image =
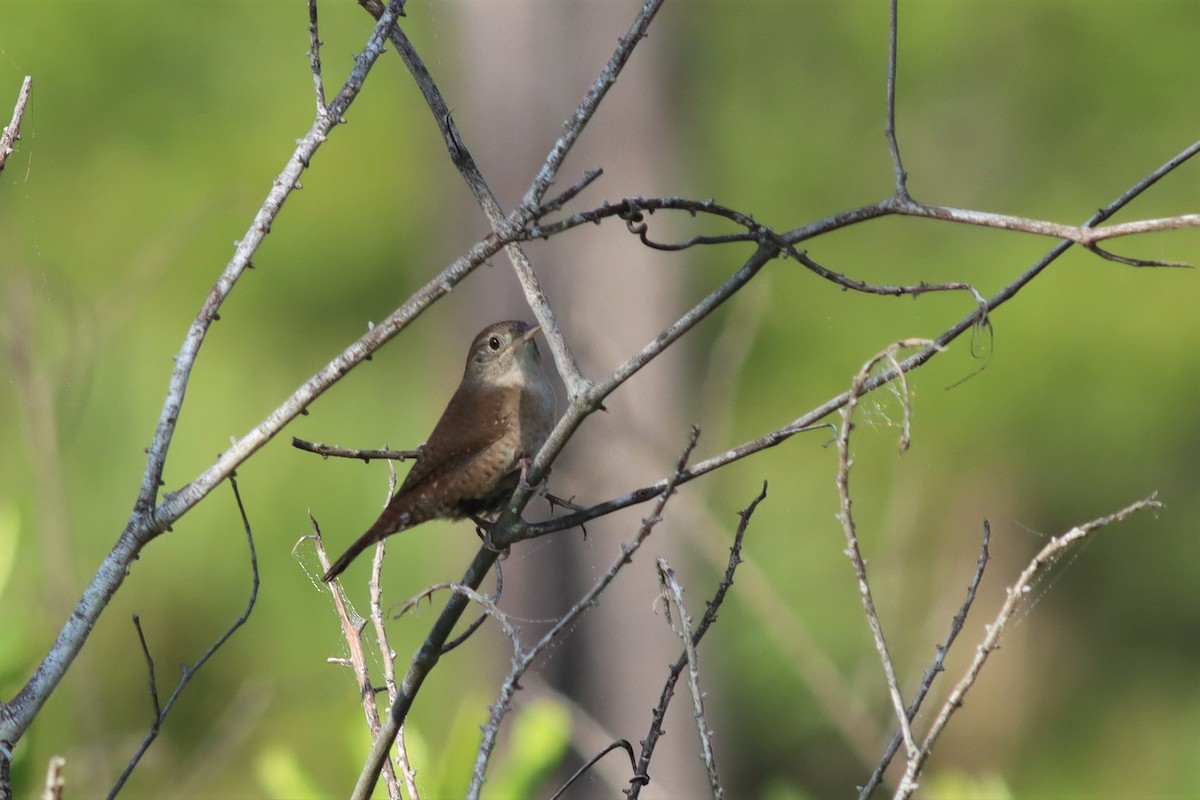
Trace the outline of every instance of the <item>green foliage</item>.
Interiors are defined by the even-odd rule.
[[[559,767],[570,746],[571,736],[570,710],[560,701],[549,697],[533,700],[517,710],[508,721],[507,746],[495,761],[484,795],[494,798],[511,798],[534,797],[545,792],[545,782],[552,772]]]
[[[256,765],[256,775],[266,797],[276,800],[302,800],[306,798],[320,798],[326,796],[318,787],[298,756],[288,748],[278,745],[266,746],[259,752]]]

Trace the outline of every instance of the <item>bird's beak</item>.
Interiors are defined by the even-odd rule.
[[[541,325],[535,325],[527,330],[521,338],[522,343],[529,343],[541,329]]]

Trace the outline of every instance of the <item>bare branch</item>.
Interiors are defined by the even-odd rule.
[[[898,375],[904,375],[896,360],[896,352],[902,348],[937,346],[928,340],[913,339],[896,343],[866,362],[854,379],[847,403],[842,410],[842,421],[837,438],[838,452],[837,482],[840,506],[838,517],[847,540],[847,553],[853,565],[864,610],[882,666],[887,686],[908,753],[915,753],[917,749],[905,710],[893,663],[875,606],[867,577],[866,564],[861,552],[852,511],[852,500],[849,485],[849,478],[852,461],[849,452],[849,442],[854,411],[872,370],[881,361],[890,362]],[[901,437],[901,450],[905,449],[910,438],[908,400],[904,397],[905,415]],[[902,392],[907,393],[906,387],[902,387]]]
[[[193,665],[183,665],[181,677],[176,687],[164,705],[160,708],[154,674],[154,665],[138,617],[134,617],[139,638],[148,666],[150,689],[155,712],[150,729],[122,772],[108,795],[109,799],[115,798],[157,736],[163,723],[178,699],[193,677],[247,620],[255,607],[259,586],[259,576],[256,551],[253,534],[235,477],[230,475],[229,480],[242,522],[248,545],[251,574],[251,587],[246,606],[241,614]]]
[[[1083,245],[1089,250],[1102,258],[1129,266],[1138,267],[1158,267],[1191,269],[1195,266],[1187,262],[1167,260],[1140,259],[1122,256],[1102,248],[1097,243]]]
[[[134,614],[132,618],[147,667],[149,690],[152,702],[155,722],[161,718],[162,712],[157,686],[154,661],[144,634],[139,615]]]
[[[640,795],[641,788],[649,783],[648,770],[658,741],[663,734],[663,722],[677,682],[688,662],[686,649],[670,669],[657,705],[653,711],[649,733],[641,742],[641,750],[636,771],[625,793],[630,800],[636,800]],[[718,612],[729,589],[733,584],[735,572],[741,561],[741,552],[744,536],[756,507],[767,497],[767,484],[765,480],[761,491],[739,515],[740,519],[730,551],[727,567],[714,595],[707,605],[706,611],[693,636],[693,645],[698,644],[717,617]]]
[[[1070,225],[1044,220],[920,203],[905,195],[847,211],[783,233],[761,224],[750,214],[707,200],[672,197],[651,198],[630,196],[617,203],[605,203],[597,208],[576,212],[557,221],[537,222],[528,226],[520,236],[527,239],[547,238],[557,233],[614,216],[626,221],[628,229],[646,245],[659,250],[676,251],[696,246],[740,242],[772,243],[826,279],[834,280],[836,275],[808,260],[804,252],[795,250],[795,245],[816,236],[883,216],[896,215],[928,218],[942,221],[1059,238],[1093,249],[1098,242],[1132,235],[1200,227],[1200,214],[1188,214],[1102,226],[1090,222],[1082,225]],[[746,229],[744,233],[694,236],[680,242],[664,243],[650,239],[644,213],[657,210],[685,211],[694,216],[704,215],[724,218]],[[894,289],[878,290],[860,282],[844,279],[846,288],[882,294],[900,294]],[[1191,266],[1182,262],[1130,260],[1134,266]],[[919,291],[902,292],[916,294],[934,289],[922,285]],[[1099,255],[1114,260],[1122,259],[1098,250]]]
[[[295,448],[320,455],[325,458],[336,457],[358,459],[368,463],[372,460],[388,460],[397,461],[412,460],[418,458],[420,454],[419,450],[369,449],[349,448],[316,442],[312,442],[292,436],[292,444]]]
[[[315,92],[316,113],[318,117],[326,115],[327,111],[324,83],[320,53],[320,48],[323,43],[319,37],[318,14],[317,0],[308,0],[310,45],[309,56]]]
[[[376,544],[369,584],[371,616],[383,671],[389,706],[396,701],[398,693],[395,671],[396,654],[390,645],[386,627],[382,596],[382,569],[386,548],[385,539],[380,539]],[[403,728],[395,739],[396,759],[408,800],[420,800],[420,794],[416,782],[416,773],[409,758]],[[397,479],[394,464],[390,464],[388,499],[395,495]],[[377,712],[372,734],[377,735],[380,727]],[[329,566],[322,564],[326,571]]]
[[[704,704],[704,692],[700,689],[699,674],[699,659],[693,632],[692,620],[684,602],[683,589],[667,559],[659,556],[656,563],[662,595],[666,604],[668,625],[670,623],[670,604],[674,604],[679,615],[679,627],[676,632],[683,641],[685,654],[688,664],[688,681],[693,704],[693,717],[696,721],[701,743],[701,756],[704,763],[712,795],[717,800],[724,797],[724,791],[718,774],[712,742],[712,732],[708,725]]]
[[[20,138],[20,127],[29,99],[32,83],[32,76],[25,76],[18,94],[11,120],[0,135],[0,171],[2,171],[9,155],[15,150],[15,142]]]
[[[964,675],[951,692],[931,726],[919,749],[910,753],[905,773],[894,794],[894,800],[902,800],[911,796],[917,787],[917,778],[934,745],[951,717],[962,706],[965,695],[974,684],[988,658],[999,646],[1000,639],[1007,625],[1030,595],[1034,578],[1045,565],[1052,563],[1059,555],[1099,529],[1124,520],[1137,511],[1150,508],[1161,508],[1162,504],[1154,493],[1115,512],[1075,527],[1059,537],[1053,537],[1020,573],[1016,582],[1006,590],[1006,599],[994,621],[985,627],[985,635]]]
[[[181,350],[175,357],[175,364],[167,396],[149,453],[149,458],[134,514],[135,520],[143,516],[151,517],[150,524],[137,532],[146,540],[161,532],[171,520],[164,520],[158,511],[167,511],[171,498],[164,499],[162,509],[154,508],[164,466],[193,366],[208,330],[218,316],[219,309],[242,275],[252,266],[251,258],[270,230],[284,203],[296,187],[300,176],[332,129],[343,120],[343,115],[357,95],[376,60],[382,54],[387,33],[392,27],[402,4],[399,0],[392,0],[361,54],[356,57],[355,66],[342,89],[324,114],[318,114],[308,132],[300,141],[284,169],[276,179],[268,196],[242,239],[237,243],[234,254],[206,300],[186,336]]]
[[[895,122],[898,42],[898,0],[890,0],[889,15],[889,38],[886,89],[886,113],[885,136],[892,162],[895,179],[895,196],[900,197],[907,197],[907,174],[900,155]]]
[[[901,373],[907,373],[924,365],[946,346],[967,331],[978,326],[985,316],[1007,302],[1071,247],[1072,242],[1064,240],[987,300],[985,307],[976,309],[949,327],[928,346],[898,362],[899,371],[893,368],[871,376],[862,387],[863,394],[869,393],[892,381]],[[844,406],[851,393],[845,392],[828,400],[792,421],[761,436],[692,465],[678,482],[683,483],[766,449],[780,444],[798,433],[813,430],[815,423]],[[514,535],[506,544],[570,528],[620,509],[654,499],[666,484],[664,480],[591,507],[584,511],[540,523],[527,524],[519,535]],[[1197,141],[1153,171],[1091,217],[1083,227],[1095,226],[1126,206],[1161,179],[1181,166],[1200,152],[1200,141]],[[824,229],[836,227],[839,217],[832,217],[793,233],[789,238],[804,238]],[[865,216],[855,221],[861,221],[873,217]]]
[[[661,7],[663,0],[645,0],[641,9],[625,35],[621,37],[617,47],[571,119],[564,125],[563,132],[556,142],[524,197],[522,207],[528,211],[538,207],[546,192],[556,179],[558,171],[569,152],[595,113],[607,93],[615,83],[631,56],[638,42],[646,36],[649,26]]]
[[[543,202],[538,208],[530,211],[535,218],[560,210],[563,206],[578,195],[588,186],[603,174],[603,170],[598,168],[585,171],[584,175],[573,185],[551,200]]]
[[[449,600],[427,635],[425,641],[413,657],[408,670],[399,687],[399,694],[373,743],[372,750],[365,762],[352,795],[357,800],[365,800],[370,797],[392,743],[395,739],[422,684],[441,656],[442,648],[466,607],[468,600],[464,593],[456,591]],[[497,551],[482,546],[458,584],[476,590],[498,556]]]
[[[243,273],[252,266],[250,260],[313,155],[357,95],[372,65],[382,52],[385,32],[393,23],[401,2],[393,0],[385,17],[376,28],[326,117],[317,118],[300,142],[257,213],[245,237],[236,246],[235,253],[202,306],[178,354],[133,511],[116,544],[101,563],[47,654],[22,689],[7,703],[0,705],[0,741],[15,741],[24,732],[67,671],[109,601],[122,584],[141,548],[208,494],[322,392],[353,366],[345,356],[299,389],[275,413],[226,451],[213,466],[178,492],[166,495],[158,506],[154,506],[168,452],[195,360],[209,327],[217,318],[217,311]],[[358,344],[358,361],[370,353]],[[408,313],[414,316],[420,304],[414,302]],[[396,327],[378,343],[385,341],[403,326]]]
[[[580,617],[585,611],[593,606],[601,593],[608,587],[625,565],[631,563],[633,556],[661,520],[665,506],[674,493],[675,485],[671,483],[660,497],[650,515],[644,518],[637,534],[629,543],[622,545],[620,555],[575,605],[536,643],[528,649],[519,649],[514,655],[512,667],[501,688],[496,702],[492,704],[490,718],[483,730],[483,739],[479,748],[467,797],[471,800],[477,800],[483,784],[485,771],[497,738],[501,722],[509,709],[516,691],[520,688],[519,681],[534,660]],[[699,430],[693,426],[687,443],[679,457],[675,475],[682,473],[698,439]]]
[[[397,26],[392,32],[390,39],[421,90],[446,143],[450,156],[488,220],[496,236],[505,240],[505,252],[512,263],[525,295],[546,339],[559,372],[571,396],[586,390],[587,383],[581,375],[527,256],[511,236],[512,231],[519,228],[527,212],[519,210],[507,218],[458,131],[449,107],[423,61],[401,28]],[[381,7],[378,0],[360,0],[360,5],[378,19]]]
[[[918,203],[907,198],[884,201],[888,209],[896,214],[929,218],[945,221],[1058,238],[1093,249],[1096,244],[1109,239],[1145,233],[1200,227],[1200,214],[1186,214],[1168,218],[1150,219],[1106,226],[1085,225],[1074,226],[1015,216]],[[1192,266],[1181,262],[1145,261],[1121,261],[1138,266]],[[1097,251],[1102,256],[1119,262],[1121,258]]]
[[[937,675],[944,671],[945,658],[964,625],[989,559],[990,524],[985,518],[983,526],[983,539],[975,570],[967,589],[965,600],[952,620],[950,628],[944,641],[937,646],[934,662],[925,671],[920,685],[913,700],[906,709],[907,718],[911,722],[919,711]],[[901,742],[901,734],[898,730],[890,740],[881,759],[867,782],[859,791],[859,800],[867,800],[880,783]]]
[[[330,658],[328,662],[351,667],[359,690],[360,700],[371,735],[377,735],[381,725],[376,699],[376,691],[370,676],[362,637],[367,621],[356,614],[352,616],[349,603],[340,580],[335,578],[329,585],[330,596],[349,652],[349,658]],[[329,561],[318,522],[310,512],[309,519],[313,533],[297,542],[297,546],[307,538],[314,542],[319,564],[324,571],[328,569]],[[383,765],[383,772],[389,798],[395,800],[402,797],[393,763],[389,757]],[[376,546],[376,557],[385,547],[381,540]]]

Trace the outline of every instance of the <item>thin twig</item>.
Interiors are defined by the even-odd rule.
[[[943,642],[937,646],[934,661],[926,670],[913,700],[906,709],[907,718],[912,721],[920,709],[937,675],[944,671],[945,658],[964,625],[989,559],[990,523],[985,519],[983,525],[983,537],[980,552],[972,578],[969,583],[964,601],[952,620],[950,628]],[[859,791],[859,800],[867,800],[881,782],[885,773],[901,742],[901,734],[898,729],[891,739],[871,776]]]
[[[1095,243],[1082,245],[1087,249],[1105,259],[1118,263],[1139,268],[1156,267],[1194,269],[1194,265],[1188,262],[1156,259],[1141,259],[1123,256],[1112,252]]]
[[[849,483],[850,470],[852,462],[849,451],[850,434],[853,428],[853,415],[870,373],[881,360],[892,363],[898,374],[903,375],[896,361],[896,353],[900,348],[927,347],[931,345],[931,341],[913,339],[896,343],[866,362],[854,378],[848,401],[842,411],[842,421],[837,438],[838,458],[837,483],[840,509],[838,516],[848,544],[846,552],[853,566],[864,611],[882,665],[887,687],[907,750],[911,754],[916,752],[916,745],[902,699],[894,666],[873,599],[867,575],[866,562],[862,555],[852,511],[852,500]],[[908,404],[905,390],[902,394],[905,410],[901,436],[902,451],[910,438]]]
[[[636,769],[636,760],[632,746],[627,740],[621,739],[611,743],[584,764],[570,776],[564,784],[550,796],[549,800],[557,800],[581,777],[609,753],[619,749],[625,750],[629,757],[631,768]]]
[[[379,449],[366,449],[350,448],[316,442],[312,442],[293,436],[292,444],[295,448],[320,455],[325,458],[336,457],[358,459],[368,463],[373,460],[388,460],[397,461],[412,460],[418,458],[421,454],[421,450],[396,450],[387,448]]]
[[[693,632],[692,620],[684,602],[683,589],[667,559],[660,556],[655,560],[663,598],[666,603],[668,625],[671,619],[669,612],[670,604],[674,604],[679,616],[679,627],[676,632],[682,640],[688,664],[688,684],[693,703],[693,717],[696,721],[701,744],[701,755],[714,799],[719,800],[725,796],[718,774],[712,740],[712,732],[708,725],[704,704],[704,692],[700,689],[699,668],[699,659]]]
[[[448,601],[413,658],[400,685],[397,701],[392,704],[379,735],[375,737],[371,751],[363,766],[351,796],[355,800],[365,800],[370,797],[391,746],[405,720],[419,689],[440,658],[442,648],[466,607],[468,599],[462,592],[455,592]],[[499,555],[496,551],[487,547],[481,547],[458,585],[476,590]]]
[[[609,60],[581,102],[574,115],[564,124],[562,132],[524,196],[521,207],[530,210],[538,207],[546,192],[556,179],[558,171],[570,151],[598,109],[601,102],[614,84],[632,55],[636,46],[647,34],[649,27],[662,5],[663,0],[645,0],[640,11],[624,36],[620,37],[618,45]]]
[[[496,701],[492,704],[490,717],[483,729],[483,738],[477,753],[472,777],[467,794],[468,800],[477,800],[482,787],[489,759],[494,748],[502,720],[510,708],[521,678],[536,659],[546,649],[588,609],[594,606],[598,598],[627,564],[631,563],[634,555],[661,520],[665,506],[674,493],[674,485],[670,485],[658,500],[649,516],[644,518],[635,538],[621,546],[621,553],[605,572],[572,608],[568,610],[542,638],[529,648],[518,650],[514,655],[511,669],[501,687]],[[676,475],[683,471],[698,439],[699,430],[693,426],[686,444],[677,461]]]
[[[349,654],[349,658],[330,658],[328,662],[351,667],[359,690],[361,704],[371,735],[377,735],[381,727],[375,689],[370,676],[362,635],[368,621],[353,613],[339,578],[329,583],[330,595]],[[324,546],[320,526],[311,512],[309,518],[313,533],[301,539],[297,545],[308,539],[313,540],[321,570],[327,570],[330,562]],[[393,764],[390,758],[383,764],[383,772],[389,798],[396,800],[402,797]],[[383,546],[382,540],[377,546],[377,557]]]
[[[395,671],[396,652],[390,646],[386,625],[382,594],[382,569],[386,548],[385,539],[380,539],[375,548],[369,584],[371,617],[375,629],[376,641],[382,665],[389,706],[394,703],[398,694]],[[416,772],[409,759],[403,728],[397,735],[395,745],[397,762],[407,795],[408,800],[420,800],[420,795],[416,782]],[[385,508],[397,491],[398,479],[394,462],[389,462],[389,476],[387,497],[384,502]],[[377,735],[379,725],[371,733]]]
[[[146,640],[139,615],[134,614],[132,618],[147,667],[149,690],[153,708],[153,718],[156,724],[162,715],[162,710],[157,685],[155,667],[155,663]]]
[[[896,96],[898,41],[898,0],[891,0],[889,10],[889,39],[886,84],[886,113],[885,136],[892,161],[895,178],[895,196],[908,197],[907,174],[901,158],[896,132],[895,116],[896,112]]]
[[[189,329],[178,355],[144,470],[137,500],[124,530],[97,569],[46,655],[21,690],[0,708],[0,741],[15,741],[24,733],[69,669],[111,598],[119,589],[142,548],[207,495],[296,416],[302,413],[309,402],[345,374],[348,368],[342,361],[323,378],[318,375],[298,389],[288,401],[219,457],[217,462],[178,492],[166,494],[156,507],[164,467],[193,367],[208,329],[237,281],[251,265],[250,260],[314,154],[358,94],[369,71],[383,49],[384,34],[393,23],[400,3],[394,0],[384,20],[376,27],[341,91],[330,106],[329,117],[316,119],[283,169]],[[358,344],[364,358],[370,352]]]
[[[1139,510],[1162,507],[1156,492],[1113,513],[1073,528],[1061,536],[1052,538],[1022,571],[1013,585],[1006,590],[1006,599],[994,621],[984,627],[985,635],[963,677],[954,687],[931,726],[919,749],[910,755],[905,772],[894,794],[894,800],[905,800],[917,789],[917,779],[937,740],[952,716],[963,704],[964,697],[974,684],[988,658],[999,646],[1000,639],[1007,625],[1030,595],[1034,579],[1044,566],[1055,561],[1064,552],[1096,530],[1124,520]]]
[[[687,664],[687,654],[686,649],[670,669],[658,702],[652,713],[650,730],[641,743],[641,751],[635,773],[625,793],[630,800],[636,800],[640,795],[641,788],[649,783],[649,767],[658,741],[664,733],[663,723],[678,680]],[[752,517],[757,507],[767,496],[767,482],[764,481],[762,489],[746,508],[739,512],[740,521],[729,551],[729,558],[725,572],[693,636],[693,644],[697,645],[715,620],[728,590],[732,587],[736,570],[741,562],[742,543]]]
[[[15,150],[15,143],[20,137],[20,128],[30,95],[32,84],[32,76],[26,75],[20,88],[10,123],[5,127],[0,135],[0,171],[2,171],[9,155]]]
[[[324,83],[320,53],[320,48],[323,43],[319,37],[318,15],[317,0],[308,0],[310,45],[309,57],[315,92],[316,112],[318,116],[324,116],[327,112]]]
[[[505,239],[504,250],[513,266],[527,300],[541,328],[569,396],[574,396],[587,389],[588,383],[582,376],[528,258],[511,233],[521,227],[529,214],[523,206],[507,218],[460,134],[449,107],[424,62],[401,28],[397,26],[392,32],[390,39],[419,87],[445,142],[452,162],[458,170],[484,213],[495,235]],[[361,6],[378,19],[381,9],[380,0],[359,0]]]
[[[1076,226],[1022,217],[919,203],[908,198],[888,199],[884,204],[891,213],[927,218],[982,227],[1021,232],[1062,239],[1085,247],[1104,258],[1136,266],[1191,267],[1190,263],[1174,261],[1125,259],[1096,247],[1099,242],[1121,237],[1154,232],[1200,227],[1200,214],[1185,214],[1174,217],[1142,220],[1105,226],[1084,225]]]
[[[248,601],[242,613],[193,665],[182,665],[181,678],[166,703],[159,707],[158,694],[154,679],[153,660],[150,655],[139,621],[135,618],[135,624],[149,668],[149,675],[151,694],[155,709],[155,715],[148,732],[122,772],[108,795],[109,800],[115,798],[140,761],[142,757],[157,737],[162,724],[192,678],[248,619],[255,606],[259,585],[259,577],[256,550],[252,531],[235,476],[230,475],[229,479],[247,539],[252,580]]]
[[[519,233],[522,239],[542,239],[587,224],[597,224],[607,218],[616,217],[625,221],[629,231],[639,237],[643,244],[658,250],[677,251],[697,246],[745,242],[764,242],[774,244],[814,272],[847,288],[878,294],[918,294],[936,290],[941,284],[918,284],[904,293],[891,286],[877,287],[842,276],[815,263],[803,251],[795,250],[795,245],[825,233],[882,217],[895,215],[928,218],[955,223],[1064,239],[1095,251],[1097,242],[1134,235],[1200,227],[1200,214],[1187,214],[1102,226],[1089,224],[1071,225],[1046,220],[921,203],[909,197],[890,197],[873,204],[848,210],[798,228],[781,232],[760,223],[751,215],[719,204],[710,199],[671,197],[648,198],[639,196],[577,212],[553,222],[545,222],[538,218]],[[675,243],[657,242],[648,236],[649,229],[642,212],[657,210],[685,211],[693,216],[716,216],[745,228],[745,233],[694,236]],[[1187,262],[1125,259],[1136,266],[1189,267]],[[1098,250],[1097,254],[1106,259],[1121,261],[1124,257]]]
[[[533,212],[536,218],[559,210],[578,195],[588,186],[603,174],[603,169],[596,168],[585,171],[580,180],[551,200],[545,201]]]
[[[467,626],[461,634],[443,645],[441,654],[445,655],[465,643],[481,626],[486,619],[487,613],[483,613]],[[503,589],[503,572],[501,563],[498,559],[494,565],[496,588],[490,599],[491,605],[498,605]]]
[[[389,705],[395,702],[398,692],[395,671],[396,652],[391,648],[386,628],[382,597],[382,583],[381,579],[383,560],[386,552],[385,539],[380,539],[375,548],[369,585],[371,615],[383,670]],[[397,762],[407,795],[408,800],[420,800],[420,795],[416,782],[416,772],[408,756],[403,727],[398,733],[395,743]],[[395,494],[396,474],[393,466],[391,471],[389,497]],[[377,721],[371,735],[377,735],[380,727]]]

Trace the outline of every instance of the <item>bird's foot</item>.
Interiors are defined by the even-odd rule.
[[[497,553],[502,560],[508,557],[510,550],[510,546],[500,547],[494,544],[491,537],[493,523],[489,522],[478,517],[472,516],[477,525],[476,531],[484,547],[492,552]]]

